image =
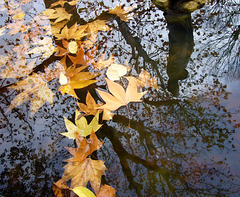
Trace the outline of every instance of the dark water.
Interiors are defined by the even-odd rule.
[[[97,133],[98,137],[104,142],[103,146],[97,153],[98,159],[104,160],[107,170],[102,182],[110,185],[116,189],[118,196],[239,196],[240,190],[240,140],[239,129],[240,119],[239,112],[240,108],[239,35],[240,20],[239,1],[228,1],[224,0],[207,5],[189,14],[164,13],[149,1],[120,1],[127,6],[137,5],[133,19],[128,23],[121,24],[117,19],[109,23],[112,31],[99,33],[98,41],[100,49],[108,55],[114,54],[123,65],[126,60],[132,68],[129,75],[137,76],[143,68],[153,75],[158,76],[159,90],[149,88],[141,103],[130,103],[131,127],[128,128],[128,117],[126,108],[118,109],[112,121],[107,121]],[[27,102],[5,114],[12,99],[19,93],[15,90],[3,88],[16,81],[11,79],[1,79],[0,106],[1,113],[0,120],[0,156],[1,160],[0,171],[0,194],[7,196],[53,196],[52,184],[61,178],[63,171],[64,161],[71,156],[64,146],[73,147],[74,143],[58,133],[66,132],[63,117],[73,118],[76,106],[76,100],[67,95],[63,96],[57,91],[59,84],[50,82],[49,86],[55,93],[53,105],[46,103],[34,116],[30,117],[30,103]],[[74,17],[73,23],[93,20],[104,12],[118,4],[118,1],[80,1],[77,5],[78,14]],[[33,1],[21,8],[28,13],[29,18],[39,13],[50,6],[51,1],[40,1]],[[2,35],[1,40],[1,55],[9,54],[10,48],[19,43],[18,36]],[[6,11],[3,10],[1,16],[1,27],[9,23]],[[39,65],[43,60],[38,57],[34,57]],[[78,92],[81,96],[86,94],[86,89]],[[54,62],[46,58],[49,65]],[[90,86],[90,91],[94,92],[94,87]],[[96,85],[103,85],[100,81]]]

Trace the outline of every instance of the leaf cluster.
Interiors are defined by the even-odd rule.
[[[59,87],[58,90],[63,95],[67,94],[78,100],[80,99],[74,90],[85,88],[99,81],[95,78],[100,75],[98,71],[103,71],[107,77],[105,80],[110,93],[104,90],[96,89],[96,92],[105,104],[97,102],[88,91],[85,103],[79,102],[75,114],[75,124],[64,117],[67,132],[60,133],[70,139],[76,140],[77,148],[65,147],[73,157],[66,160],[67,164],[64,167],[65,171],[61,179],[54,184],[53,189],[56,196],[63,196],[63,190],[70,190],[81,196],[115,196],[116,191],[110,186],[105,185],[101,187],[101,178],[105,173],[106,167],[103,161],[92,159],[91,154],[101,148],[102,143],[97,137],[95,132],[99,130],[102,125],[103,120],[111,120],[114,114],[112,112],[123,106],[128,107],[129,102],[140,102],[146,91],[142,93],[141,89],[146,86],[157,87],[157,80],[150,77],[150,74],[145,71],[139,75],[139,79],[132,76],[126,77],[128,84],[126,88],[116,81],[121,81],[123,77],[129,72],[130,66],[117,63],[113,55],[105,60],[105,53],[99,53],[96,43],[99,31],[111,31],[106,20],[96,20],[85,25],[79,25],[76,23],[69,27],[67,24],[72,15],[65,10],[64,5],[68,4],[72,6],[76,5],[78,1],[68,1],[60,0],[52,4],[50,8],[37,15],[30,21],[25,20],[25,12],[21,10],[21,5],[30,2],[27,0],[21,2],[19,8],[9,7],[9,15],[12,19],[12,23],[10,23],[0,29],[0,36],[5,34],[14,35],[19,34],[20,44],[12,48],[7,56],[1,56],[0,65],[0,77],[5,78],[14,78],[18,81],[8,87],[14,89],[20,93],[12,100],[7,112],[21,105],[25,102],[31,102],[31,117],[47,102],[52,105],[55,94],[49,86],[49,82],[57,83]],[[119,5],[112,9],[108,10],[110,14],[114,14],[127,23],[134,14],[128,14],[134,7],[123,8]],[[53,67],[46,67],[42,72],[35,72],[35,68],[39,67],[37,60],[49,58],[51,56],[61,59],[55,62]],[[89,181],[95,194],[86,188]],[[89,118],[93,117],[89,124],[86,115]],[[68,185],[69,180],[72,184]]]

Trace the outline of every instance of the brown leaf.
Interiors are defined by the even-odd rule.
[[[95,100],[94,99],[88,91],[86,98],[86,105],[82,103],[78,103],[79,109],[85,113],[87,115],[94,115],[94,117],[99,110],[97,109],[95,109],[103,104],[96,104]]]
[[[106,168],[103,161],[99,160],[93,160],[89,158],[87,158],[81,162],[70,162],[66,165],[64,166],[65,170],[61,180],[65,183],[67,181],[71,178],[71,188],[80,187],[78,186],[86,187],[87,183],[90,181],[91,186],[96,194],[97,193],[98,193],[100,188],[101,180],[102,175],[105,175],[105,172]]]
[[[92,56],[87,55],[90,53],[88,53],[85,55],[84,51],[83,46],[81,46],[78,51],[76,55],[77,56],[72,56],[70,55],[68,56],[73,63],[75,64],[79,64],[85,66],[89,66],[93,61],[91,57]]]
[[[116,197],[116,190],[112,187],[108,185],[104,184],[106,185],[101,186],[100,190],[96,197]]]
[[[92,154],[92,152],[96,151],[96,150],[100,149],[103,143],[97,137],[94,131],[92,131],[92,132],[89,139],[87,140],[83,137],[76,133],[76,138],[77,148],[64,147],[74,156],[65,161],[69,162],[79,162],[83,161],[86,157]]]
[[[122,86],[106,78],[105,78],[107,82],[109,90],[112,94],[110,94],[104,91],[100,90],[97,89],[97,91],[102,98],[102,99],[107,103],[102,106],[98,107],[98,109],[106,109],[111,111],[115,111],[116,110],[120,107],[126,105],[131,102],[139,102],[143,101],[139,99],[147,92],[138,92],[136,78],[132,77],[129,77],[129,83],[127,88],[126,91],[124,90]]]

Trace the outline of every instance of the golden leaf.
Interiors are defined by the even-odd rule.
[[[76,68],[75,66],[70,66],[72,67],[67,68],[65,75],[68,79],[68,83],[65,85],[61,85],[59,89],[59,91],[63,94],[61,95],[65,95],[66,93],[76,98],[78,98],[74,90],[75,89],[80,89],[88,86],[96,82],[98,80],[91,80],[97,76],[98,75],[88,72],[81,72],[82,70],[86,68],[86,66],[84,66]]]
[[[45,11],[41,12],[48,17],[50,19],[57,19],[53,22],[56,23],[60,22],[64,20],[68,20],[69,21],[72,15],[73,14],[68,14],[70,13],[66,12],[64,8],[56,8],[52,9],[46,9]]]
[[[70,41],[68,44],[68,51],[73,54],[76,54],[78,50],[78,45],[76,41]]]
[[[109,9],[109,13],[112,14],[114,14],[118,16],[118,18],[119,16],[121,20],[127,22],[132,18],[134,14],[133,13],[129,14],[129,12],[133,10],[135,7],[136,9],[136,6],[132,6],[124,8],[121,8],[123,7],[119,5],[121,4],[117,5],[114,9]]]
[[[95,109],[103,104],[96,104],[95,100],[94,99],[88,91],[86,98],[86,105],[82,103],[78,103],[79,109],[85,113],[87,115],[96,115],[99,110],[97,109]]]
[[[91,191],[85,187],[76,187],[72,189],[74,192],[76,194],[80,197],[96,197],[92,191]]]
[[[125,92],[122,86],[106,78],[105,78],[107,82],[109,90],[112,94],[110,94],[104,91],[100,90],[97,89],[97,91],[101,97],[101,98],[107,103],[101,106],[97,108],[100,109],[106,109],[111,111],[115,111],[116,110],[120,107],[126,105],[131,102],[139,102],[143,101],[139,99],[147,92],[138,92],[136,78],[132,77],[128,79],[130,80],[129,81],[128,86]]]
[[[76,132],[80,134],[80,136],[84,136],[85,137],[91,134],[92,130],[95,132],[99,129],[102,125],[98,123],[99,121],[99,113],[96,114],[90,123],[91,124],[88,124],[86,118],[83,116],[79,118],[80,114],[81,115],[79,111],[77,110],[76,109],[75,120],[76,125],[71,122],[71,121],[64,117],[65,124],[68,131],[69,132],[61,133],[61,134],[68,137],[70,139],[75,139],[76,137]]]
[[[97,197],[116,197],[116,190],[112,187],[108,185],[104,184],[106,185],[101,186],[99,193],[98,192]]]
[[[67,25],[62,29],[60,34],[56,34],[55,36],[56,36],[58,40],[61,39],[65,39],[69,40],[70,39],[80,40],[87,34],[83,32],[86,30],[87,26],[80,26],[76,24],[78,23],[76,23],[68,29]]]

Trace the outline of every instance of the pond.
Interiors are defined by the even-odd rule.
[[[204,1],[185,1],[172,5],[165,5],[169,1],[131,0],[121,1],[113,0],[98,1],[94,0],[66,1],[18,0],[1,1],[0,2],[1,17],[0,26],[0,104],[0,148],[0,196],[54,196],[52,185],[63,177],[66,160],[72,156],[65,147],[77,147],[76,142],[59,133],[67,132],[65,124],[67,118],[74,123],[75,111],[78,106],[77,102],[85,103],[88,90],[96,102],[104,102],[96,89],[106,91],[106,67],[93,76],[98,80],[75,91],[79,99],[67,94],[63,94],[57,89],[66,82],[48,74],[47,67],[53,69],[65,58],[67,67],[75,55],[71,55],[64,45],[61,38],[67,35],[53,33],[58,23],[61,29],[67,24],[69,29],[75,24],[84,25],[99,20],[105,20],[108,27],[104,26],[91,37],[83,31],[76,36],[87,36],[88,41],[94,40],[95,49],[86,56],[82,53],[76,64],[88,64],[88,72],[96,73],[95,69],[87,58],[104,54],[105,61],[113,55],[116,63],[129,66],[126,76],[133,76],[137,78],[143,69],[157,78],[159,88],[147,87],[141,89],[146,92],[140,102],[129,102],[127,109],[124,105],[115,111],[112,120],[101,121],[102,126],[96,133],[103,146],[91,155],[92,159],[103,161],[107,169],[101,179],[101,184],[111,185],[116,191],[116,196],[124,197],[129,196],[239,196],[240,190],[240,114],[240,47],[240,21],[239,0],[216,0],[204,5]],[[46,87],[33,97],[23,96],[27,101],[17,101],[18,105],[13,106],[12,100],[22,92],[21,88],[26,86],[25,81],[14,89],[12,85],[17,84],[28,76],[35,76],[36,73],[49,79]],[[106,12],[120,4],[124,8],[131,7],[128,20],[124,21],[124,14],[120,17]],[[49,18],[39,17],[43,10],[61,8],[60,14],[53,13]],[[126,87],[127,79],[122,77],[116,82]],[[41,94],[54,99],[41,101]],[[76,44],[77,37],[68,41]],[[93,116],[86,116],[88,124]],[[36,79],[27,77],[29,83]],[[32,68],[28,73],[26,64]],[[57,18],[58,22],[51,22]],[[58,51],[54,50],[58,45]],[[89,182],[87,187],[91,189]]]

